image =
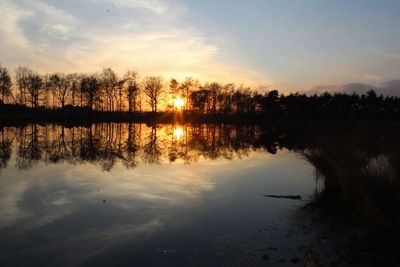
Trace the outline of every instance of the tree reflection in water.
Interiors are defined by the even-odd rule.
[[[345,214],[348,218],[353,217],[357,220],[388,229],[384,235],[380,231],[377,241],[366,240],[365,244],[377,244],[369,249],[369,254],[391,254],[379,250],[392,250],[397,252],[390,256],[397,255],[399,231],[397,226],[400,220],[400,201],[399,197],[400,187],[400,138],[398,124],[366,124],[361,127],[343,123],[330,127],[323,125],[262,125],[206,124],[153,124],[149,125],[129,123],[100,123],[87,126],[72,126],[49,124],[32,124],[25,126],[9,126],[0,128],[0,170],[6,168],[11,160],[15,160],[17,169],[31,169],[40,163],[49,164],[94,164],[104,171],[110,171],[116,164],[132,170],[141,164],[158,164],[180,162],[191,164],[204,160],[213,160],[222,158],[228,160],[245,157],[255,150],[276,155],[281,149],[293,151],[304,157],[315,169],[322,188],[316,193],[314,204],[318,204],[331,214]],[[380,248],[383,240],[389,245]],[[394,264],[384,264],[381,266],[391,266]]]
[[[13,150],[15,151],[17,167],[21,169],[28,169],[35,166],[39,163],[54,164],[62,163],[77,164],[89,163],[98,165],[105,171],[111,170],[115,164],[121,164],[127,168],[135,168],[139,163],[152,164],[171,163],[181,159],[187,165],[202,159],[216,159],[221,158],[230,159],[242,157],[257,149],[263,149],[272,154],[284,147],[290,149],[300,149],[301,145],[293,145],[285,128],[267,127],[252,125],[202,124],[187,124],[183,125],[169,124],[154,124],[150,125],[129,123],[100,123],[86,127],[82,126],[70,127],[64,125],[46,124],[42,125],[32,124],[22,127],[5,127],[1,128],[0,138],[1,168],[6,168]]]
[[[87,127],[81,126],[68,127],[64,125],[46,124],[42,125],[32,124],[21,127],[6,126],[0,129],[0,168],[6,168],[14,150],[16,157],[16,164],[19,169],[28,169],[42,162],[49,164],[65,163],[74,164],[90,163],[98,165],[105,171],[111,170],[115,164],[121,164],[127,168],[134,168],[141,163],[150,164],[172,163],[178,160],[182,161],[186,164],[190,164],[202,159],[215,159],[222,158],[229,159],[245,157],[253,150],[262,150],[273,155],[283,148],[289,150],[299,152],[305,151],[311,163],[316,166],[317,157],[312,157],[321,152],[343,159],[355,151],[376,157],[385,152],[389,158],[393,158],[393,138],[397,138],[397,130],[392,127],[388,129],[379,128],[379,131],[371,131],[372,127],[364,127],[362,140],[370,140],[363,143],[358,142],[356,146],[351,147],[352,142],[339,140],[357,140],[352,137],[353,132],[349,132],[347,127],[335,127],[335,135],[327,136],[318,130],[326,127],[305,126],[275,125],[263,126],[255,125],[213,124],[153,124],[149,125],[133,123],[97,123]],[[347,152],[333,151],[326,151],[331,147],[338,149],[343,146]],[[373,158],[364,159],[369,163]],[[377,134],[383,132],[387,134]]]
[[[0,136],[0,170],[4,168],[7,168],[8,162],[10,160],[12,152],[11,147],[12,141],[11,136],[7,136],[4,131],[1,131]]]

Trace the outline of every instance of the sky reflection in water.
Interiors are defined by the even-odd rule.
[[[0,263],[7,265],[22,264],[59,265],[72,266],[81,264],[94,265],[124,263],[158,264],[164,261],[163,253],[178,255],[186,260],[196,254],[209,255],[219,238],[228,235],[249,233],[276,223],[276,219],[302,203],[289,200],[265,199],[262,194],[289,194],[310,195],[314,188],[311,168],[294,153],[283,148],[274,156],[261,147],[255,150],[252,139],[259,135],[257,130],[250,130],[251,136],[238,138],[243,129],[230,129],[199,126],[201,129],[190,126],[163,125],[156,128],[143,125],[95,125],[90,128],[63,128],[59,126],[50,125],[20,128],[4,128],[2,134],[2,140],[13,140],[11,146],[12,154],[0,176]],[[130,152],[135,154],[134,164],[126,164]],[[133,134],[135,141],[131,145],[127,141]],[[87,148],[89,143],[96,144],[96,148]],[[136,147],[134,151],[128,151],[130,146]],[[82,151],[84,147],[94,151]]]

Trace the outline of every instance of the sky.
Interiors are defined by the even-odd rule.
[[[181,80],[189,76],[205,81],[231,82],[287,91],[319,90],[324,87],[333,90],[356,87],[393,88],[400,88],[400,1],[394,0],[251,0],[163,0],[0,0],[0,63],[13,71],[17,66],[25,65],[41,72],[83,72],[88,73],[101,71],[103,67],[110,67],[121,74],[128,69],[136,70],[142,75],[162,75],[167,79],[174,77]]]

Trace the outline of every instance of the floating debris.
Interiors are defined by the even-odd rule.
[[[301,200],[301,196],[299,195],[264,195],[265,197],[276,198],[281,198],[290,199],[297,200]]]

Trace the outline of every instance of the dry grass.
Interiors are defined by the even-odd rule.
[[[399,222],[400,206],[400,141],[398,135],[394,133],[392,128],[388,129],[375,126],[358,125],[350,128],[341,129],[332,127],[312,134],[311,139],[314,147],[303,152],[304,158],[315,167],[317,179],[322,182],[323,186],[315,195],[314,204],[322,205],[327,208],[346,215],[364,223],[383,226],[387,226]]]

